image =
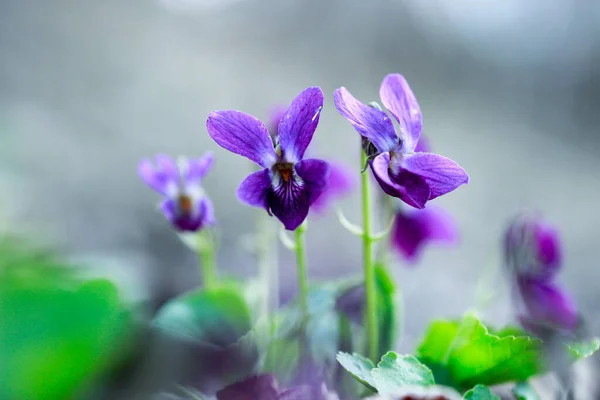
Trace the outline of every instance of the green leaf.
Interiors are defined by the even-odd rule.
[[[380,394],[390,394],[395,392],[400,388],[411,385],[427,386],[435,384],[433,375],[430,369],[418,361],[414,356],[408,355],[399,355],[393,352],[388,352],[382,358],[377,367],[370,372],[374,383],[374,386]]]
[[[578,342],[574,342],[567,344],[567,348],[571,356],[576,360],[589,357],[595,353],[600,347],[600,340],[597,338],[592,338],[584,340]]]
[[[506,336],[502,337],[492,334],[475,316],[467,315],[462,322],[440,321],[433,322],[417,350],[418,358],[427,365],[431,365],[439,368],[444,367],[457,388],[462,389],[467,388],[479,383],[488,385],[492,385],[512,381],[525,380],[542,369],[541,354],[542,341],[526,336]]]
[[[360,382],[372,391],[376,391],[375,387],[375,383],[371,375],[371,371],[376,367],[371,360],[356,353],[351,354],[340,352],[337,356],[338,361],[356,380]]]
[[[397,314],[399,307],[397,307],[400,299],[396,292],[395,284],[393,279],[383,264],[377,264],[375,267],[375,273],[377,293],[377,303],[379,330],[379,354],[383,355],[393,347],[397,337],[397,327],[398,321]]]
[[[527,382],[519,382],[513,387],[512,392],[514,396],[515,396],[517,400],[539,400],[539,397],[532,386]]]
[[[500,400],[500,397],[492,393],[492,391],[486,386],[479,384],[473,388],[465,393],[463,400]]]
[[[96,376],[121,359],[131,338],[132,326],[129,312],[121,302],[115,285],[103,279],[82,281],[75,276],[75,269],[63,263],[51,254],[28,249],[25,243],[3,239],[0,245],[0,379],[0,399],[25,399],[29,400],[71,398]]]
[[[235,284],[213,288],[191,291],[166,303],[158,312],[153,322],[154,326],[165,334],[165,338],[173,340],[172,347],[177,348],[182,347],[181,351],[189,357],[193,357],[194,374],[204,381],[217,381],[224,386],[253,372],[259,359],[256,334],[252,328],[250,311],[241,291]]]
[[[165,332],[173,336],[185,339],[190,339],[223,348],[234,344],[252,329],[250,311],[244,299],[237,289],[230,287],[218,287],[213,289],[204,289],[191,291],[166,303],[159,311],[153,322],[153,324]]]

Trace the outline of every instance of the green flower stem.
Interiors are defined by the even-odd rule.
[[[305,323],[308,315],[308,306],[307,302],[308,294],[308,282],[306,264],[306,258],[304,240],[304,234],[306,230],[306,220],[295,231],[295,249],[297,264],[297,269],[299,289],[299,303],[303,324]]]
[[[370,201],[369,178],[368,174],[363,172],[361,176],[362,198],[363,228],[363,236],[364,275],[365,283],[366,307],[366,322],[365,326],[368,343],[368,354],[370,359],[376,363],[379,357],[378,350],[378,342],[377,307],[376,301],[377,299],[373,254],[373,240],[371,234],[371,212]],[[361,167],[367,164],[367,157],[364,151],[361,154]]]
[[[213,287],[217,281],[216,272],[214,248],[214,242],[210,230],[204,229],[197,233],[198,241],[197,251],[202,272],[203,283],[205,288]]]

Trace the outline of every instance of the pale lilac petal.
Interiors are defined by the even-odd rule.
[[[189,183],[194,183],[200,181],[210,170],[214,162],[214,157],[212,152],[208,152],[202,157],[198,159],[193,159],[189,160],[185,159],[181,162],[184,164],[184,168],[181,169],[185,180]]]
[[[339,113],[350,122],[358,133],[372,142],[379,152],[386,152],[391,151],[397,148],[399,144],[399,139],[397,135],[391,119],[386,113],[362,103],[352,96],[346,88],[343,87],[338,89],[334,93],[334,104]]]
[[[430,196],[430,189],[425,179],[406,170],[401,169],[398,173],[391,176],[389,167],[390,161],[390,157],[389,153],[382,153],[373,160],[370,165],[374,175],[384,192],[393,197],[399,198],[407,204],[418,209],[424,208]]]
[[[203,196],[201,200],[199,205],[200,215],[203,221],[201,225],[206,226],[214,225],[216,221],[214,211],[214,207],[211,200],[207,196]]]
[[[175,162],[171,157],[164,155],[157,155],[155,158],[155,165],[149,160],[142,160],[138,167],[138,172],[143,181],[154,190],[165,195],[172,191],[173,188],[177,183],[179,179],[179,172]]]
[[[325,212],[330,205],[337,200],[346,196],[356,189],[357,183],[357,171],[340,162],[330,162],[330,171],[327,189],[320,196],[311,206],[316,212],[321,213]]]
[[[312,206],[328,188],[330,176],[330,165],[325,161],[317,159],[306,159],[299,162],[295,165],[295,170],[298,175],[303,181],[308,194],[309,206]]]
[[[257,119],[250,115],[236,110],[228,110],[226,111],[214,111],[209,114],[206,124],[208,132],[216,143],[227,150],[245,157],[265,168],[269,168],[275,163],[277,159],[272,141],[265,125]]]
[[[271,177],[269,169],[263,169],[263,170],[255,172],[247,176],[240,184],[237,190],[237,195],[239,200],[244,203],[255,207],[259,207],[263,208],[270,213],[267,199],[271,186]]]
[[[406,154],[403,156],[402,167],[411,172],[425,179],[430,188],[430,200],[450,192],[457,188],[460,185],[468,183],[469,178],[465,170],[453,161],[445,157],[432,153],[415,153],[413,154]]]
[[[400,210],[396,213],[390,236],[392,248],[395,250],[409,262],[416,262],[425,247],[430,242],[451,244],[456,242],[458,238],[458,229],[451,215],[439,207],[429,206],[421,210]]]
[[[418,141],[416,147],[414,148],[414,152],[431,152],[431,150],[430,141],[426,138],[427,137],[421,136]]]
[[[309,87],[299,94],[292,102],[287,110],[282,117],[278,127],[278,132],[279,142],[282,153],[282,159],[287,162],[294,163],[302,159],[307,148],[311,141],[319,121],[320,113],[323,107],[324,97],[321,88],[317,87]]]
[[[280,177],[276,177],[277,181],[268,192],[267,199],[270,210],[283,224],[286,230],[294,230],[303,223],[308,214],[310,205],[309,192],[305,183],[303,183],[299,177],[293,177],[287,182]]]
[[[404,152],[410,152],[414,151],[422,131],[422,116],[421,111],[415,96],[404,77],[399,74],[389,74],[384,79],[380,88],[380,97],[384,105],[392,114],[398,122],[400,127],[402,143],[402,148]]]
[[[554,284],[530,279],[520,279],[518,283],[529,321],[537,325],[554,328],[566,331],[572,331],[577,327],[578,321],[578,314],[574,301],[569,294]]]

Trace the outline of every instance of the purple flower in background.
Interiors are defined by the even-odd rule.
[[[323,93],[319,87],[309,87],[297,96],[282,116],[278,125],[276,142],[269,134],[267,127],[253,116],[233,110],[211,112],[207,121],[208,132],[215,142],[225,149],[248,158],[264,169],[249,175],[240,185],[237,192],[238,198],[243,202],[252,206],[264,208],[269,214],[274,214],[288,230],[294,230],[305,220],[310,208],[326,189],[328,181],[329,165],[324,161],[316,159],[303,159],[304,154],[311,141],[319,120],[319,116],[323,106]]]
[[[390,236],[391,248],[409,262],[413,263],[417,261],[425,246],[430,243],[447,243],[451,244],[457,242],[459,235],[457,227],[451,215],[441,208],[431,206],[422,210],[416,210],[398,209],[395,214]]]
[[[505,235],[504,242],[506,264],[513,275],[514,281],[513,289],[515,293],[520,311],[519,318],[525,328],[535,333],[550,330],[573,332],[576,328],[578,323],[578,313],[574,302],[570,295],[554,282],[562,263],[559,237],[557,231],[548,225],[538,217],[533,215],[521,215],[512,222]]]
[[[336,162],[334,161],[329,163],[330,167],[330,171],[328,179],[327,189],[322,194],[314,203],[313,207],[316,212],[323,213],[332,205],[332,203],[350,194],[356,188],[357,182],[355,171],[342,162]]]
[[[202,189],[201,180],[209,171],[213,163],[213,155],[209,152],[201,158],[193,160],[182,157],[175,162],[171,157],[164,155],[156,155],[154,164],[149,160],[141,161],[138,168],[139,175],[148,186],[165,197],[160,206],[162,212],[178,231],[196,231],[215,223],[213,205]]]
[[[423,208],[428,201],[452,191],[462,184],[468,183],[469,178],[464,169],[448,158],[432,153],[415,151],[422,129],[422,116],[419,106],[413,93],[403,76],[399,74],[389,74],[384,79],[380,88],[380,98],[399,125],[398,134],[391,119],[385,112],[360,102],[352,96],[348,90],[343,87],[336,90],[334,96],[334,102],[338,112],[350,122],[363,138],[369,141],[376,150],[373,154],[369,154],[371,169],[384,192],[391,196],[399,198],[407,204],[416,208]]]

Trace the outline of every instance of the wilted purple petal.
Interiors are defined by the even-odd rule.
[[[337,89],[334,93],[334,104],[339,113],[350,122],[360,135],[370,140],[380,152],[385,152],[393,150],[397,148],[399,144],[399,139],[397,135],[391,119],[386,113],[364,104],[355,99],[345,87]]]
[[[271,211],[284,225],[285,229],[290,230],[295,230],[306,218],[308,214],[310,202],[309,195],[306,185],[302,182],[300,178],[292,176],[288,181],[279,176],[267,196],[267,201]]]
[[[382,153],[376,157],[370,164],[374,175],[384,192],[393,197],[399,198],[407,204],[416,208],[424,208],[430,196],[430,190],[426,181],[421,177],[406,170],[400,170],[391,177],[389,167],[390,161],[390,157],[389,153]]]
[[[277,159],[271,138],[265,125],[257,119],[250,115],[236,110],[229,110],[225,111],[214,111],[209,114],[206,124],[208,132],[215,142],[224,148],[234,153],[246,157],[252,161],[265,168],[273,166]]]
[[[415,153],[413,154],[404,154],[403,159],[402,166],[407,170],[425,179],[430,189],[430,200],[450,192],[457,188],[460,185],[468,183],[469,178],[465,170],[453,161],[445,157],[432,153]]]
[[[257,375],[240,382],[235,383],[217,392],[216,395],[217,400],[278,400],[278,386],[276,378],[271,375]]]
[[[198,159],[182,159],[181,163],[184,164],[179,168],[185,180],[188,184],[196,182],[202,179],[209,171],[212,167],[214,160],[213,154],[209,152],[202,157]]]
[[[294,163],[302,159],[307,148],[311,141],[319,121],[320,113],[323,107],[324,96],[320,87],[309,87],[299,94],[292,102],[287,110],[282,117],[278,127],[278,132],[279,142],[282,153],[281,160],[287,162]]]
[[[455,223],[450,214],[438,207],[430,206],[422,210],[401,210],[396,213],[394,221],[390,235],[391,247],[409,262],[415,262],[422,252],[424,247],[430,242],[447,243],[454,243],[458,238],[458,230]]]
[[[552,283],[523,278],[518,280],[517,284],[527,313],[525,318],[536,325],[553,328],[570,332],[576,329],[578,322],[578,316],[576,307],[574,302],[570,295],[553,283]]]
[[[540,221],[537,225],[535,231],[535,239],[537,244],[539,261],[545,266],[545,270],[547,274],[554,275],[560,267],[562,261],[562,257],[558,232],[553,228],[545,224]]]
[[[532,214],[523,214],[514,219],[507,230],[504,238],[505,258],[509,268],[517,275],[545,281],[549,281],[556,275],[560,268],[562,259],[558,233],[555,229],[544,222],[539,216]]]
[[[239,200],[244,203],[256,207],[261,207],[270,213],[267,200],[271,185],[271,176],[268,169],[263,169],[247,176],[240,184],[237,190],[237,195]]]
[[[154,190],[164,195],[171,193],[176,190],[176,186],[179,179],[179,172],[174,160],[170,157],[165,155],[157,155],[155,158],[155,165],[149,160],[142,160],[138,167],[138,172],[143,181]]]
[[[384,79],[380,88],[380,97],[385,107],[389,110],[399,123],[401,133],[402,145],[403,152],[412,152],[417,144],[422,130],[422,115],[418,104],[414,94],[403,76],[399,74],[389,74]]]
[[[357,186],[356,172],[343,163],[337,162],[329,162],[330,170],[327,188],[313,204],[312,207],[315,211],[321,213],[325,212],[331,203],[351,193]]]
[[[295,168],[297,174],[304,182],[305,189],[307,192],[310,207],[322,194],[328,187],[330,172],[330,167],[328,163],[322,160],[316,159],[306,159],[296,163]]]

